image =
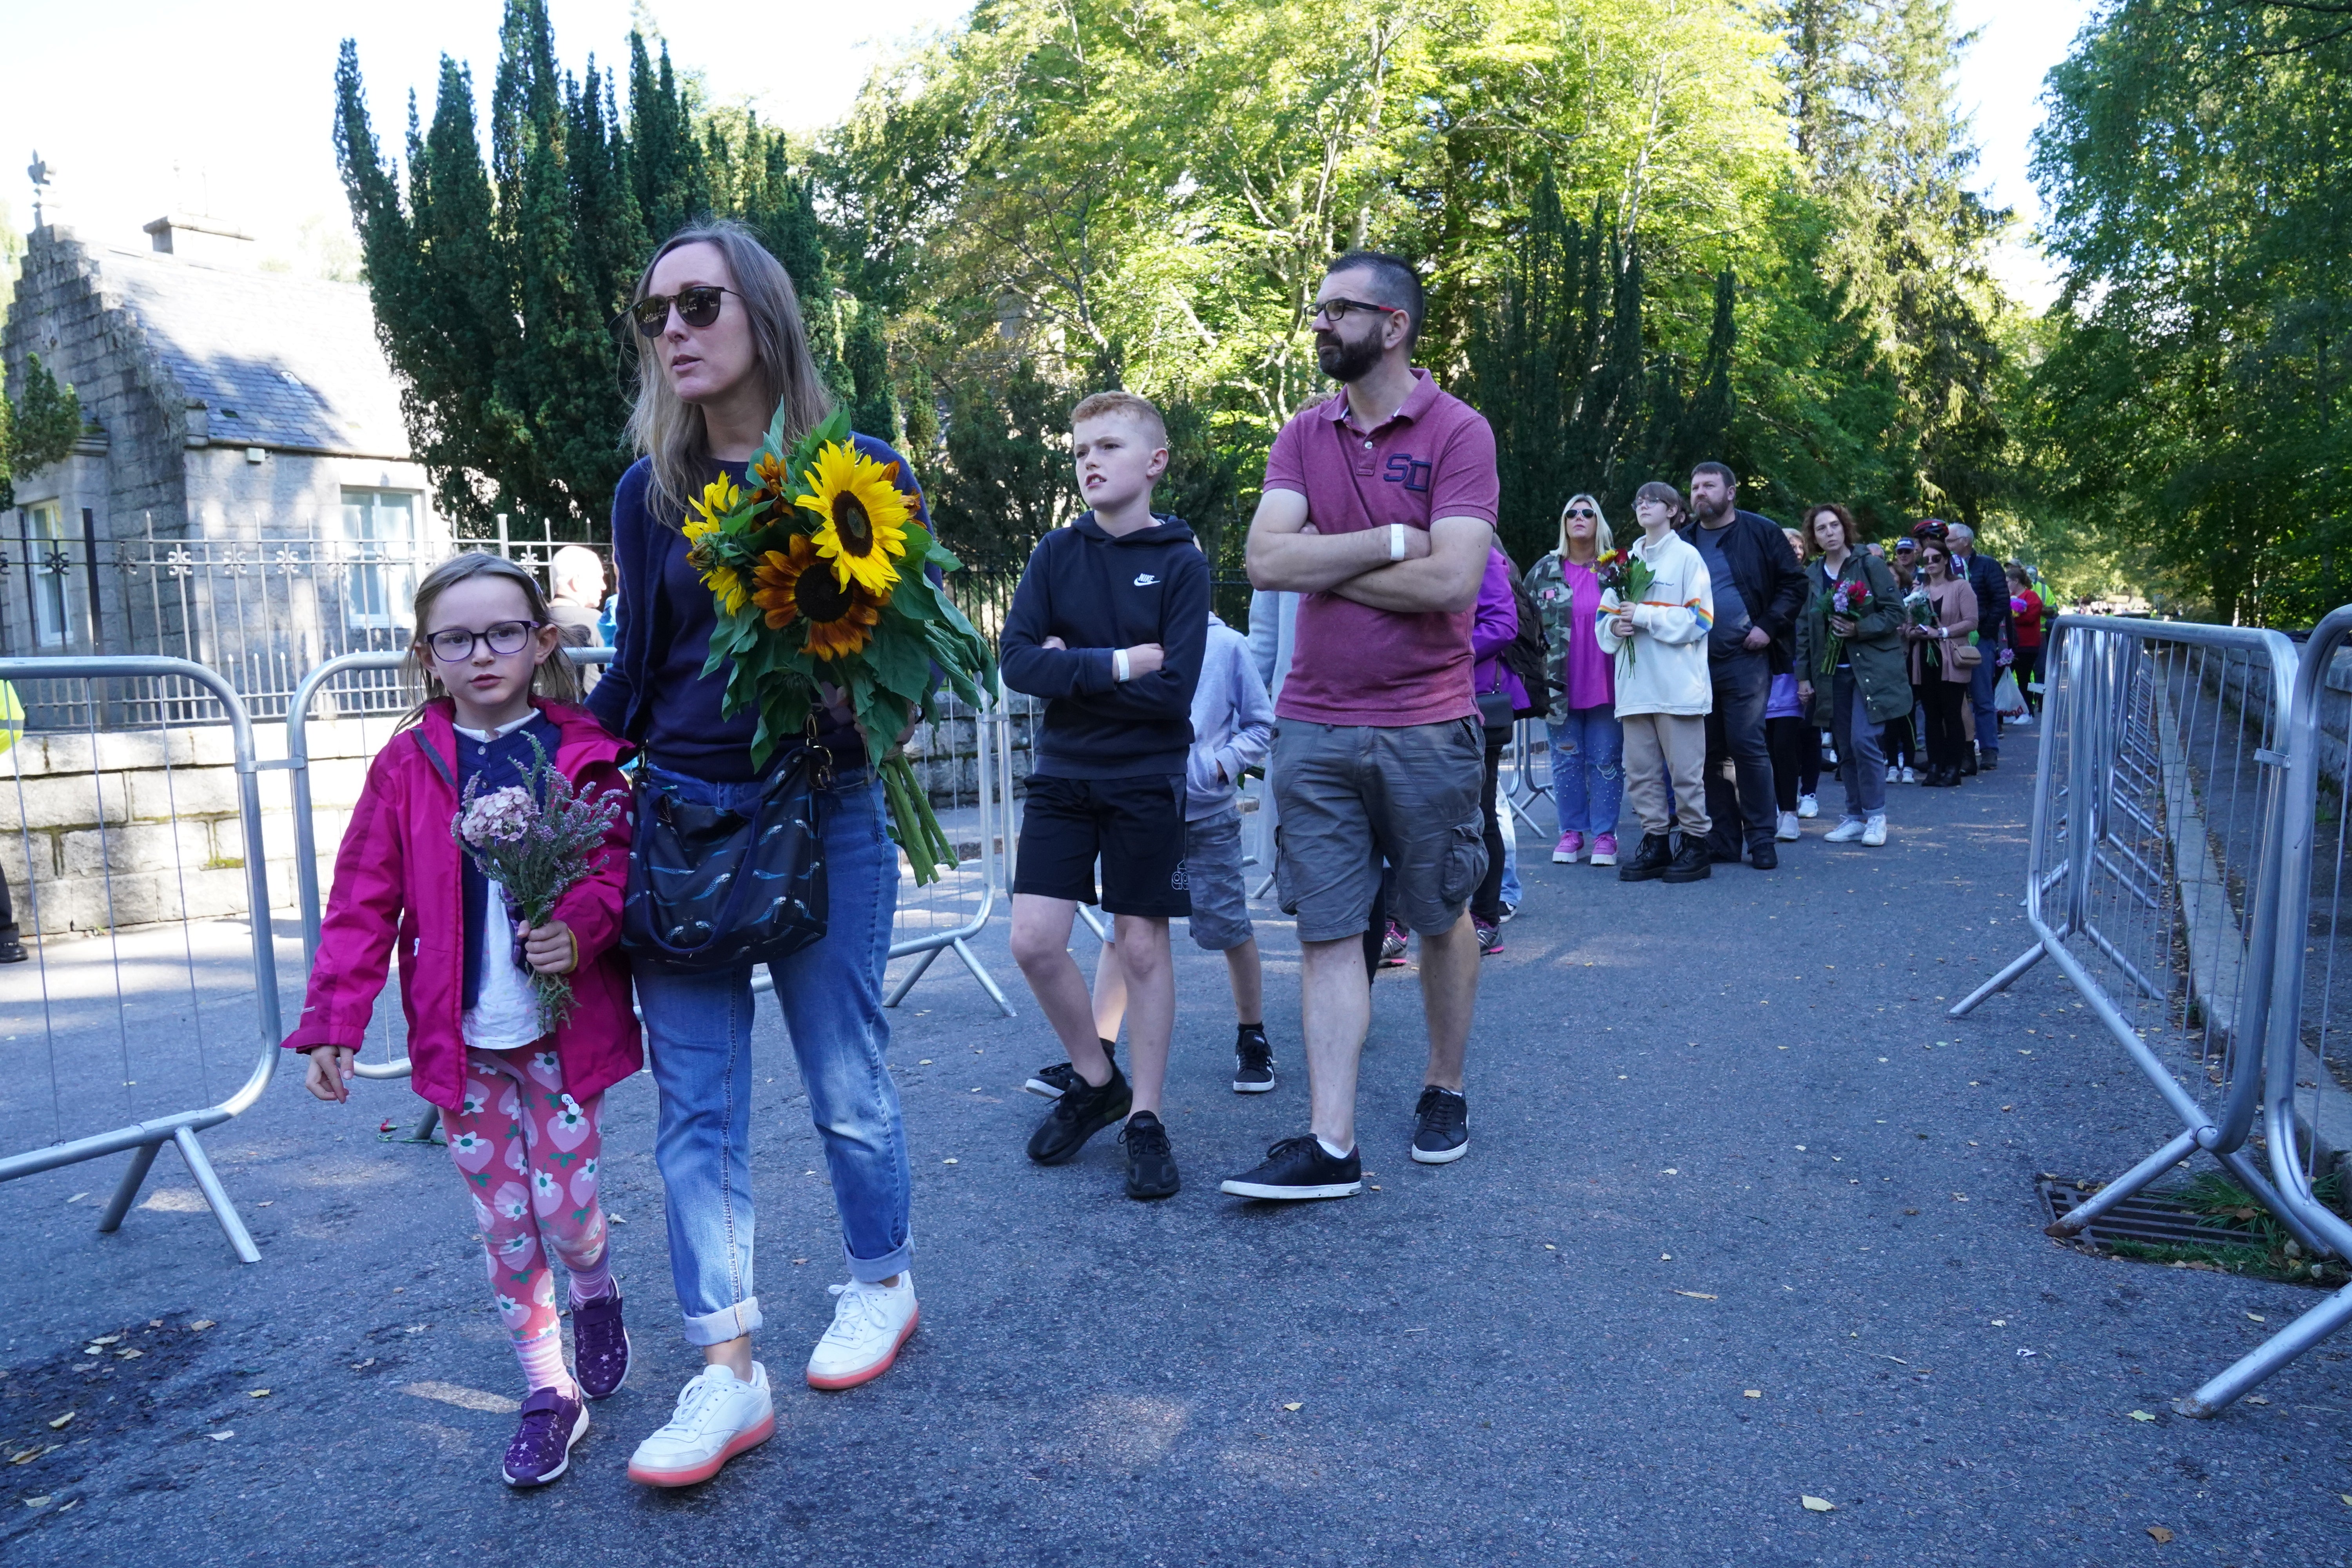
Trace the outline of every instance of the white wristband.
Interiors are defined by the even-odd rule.
[[[1126,683],[1130,678],[1130,669],[1128,651],[1124,648],[1113,650],[1113,667],[1115,682]]]
[[[1392,562],[1400,562],[1405,559],[1406,550],[1406,526],[1401,523],[1391,523],[1390,527],[1389,559]]]

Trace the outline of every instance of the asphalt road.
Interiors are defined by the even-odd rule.
[[[1108,1136],[1065,1169],[1031,1168],[1021,1145],[1044,1107],[1018,1085],[1053,1049],[993,928],[980,946],[1022,1008],[1009,1022],[948,962],[901,1008],[894,1053],[915,1152],[921,1330],[887,1377],[847,1394],[815,1394],[796,1377],[843,1273],[823,1170],[772,1011],[756,1121],[765,1359],[779,1388],[779,1436],[698,1489],[648,1492],[622,1472],[697,1362],[673,1329],[646,1079],[614,1091],[604,1173],[640,1364],[551,1489],[516,1495],[496,1475],[520,1380],[489,1310],[464,1200],[441,1151],[377,1139],[417,1105],[399,1085],[369,1084],[348,1109],[313,1106],[287,1075],[251,1114],[207,1140],[265,1257],[238,1268],[169,1152],[142,1208],[111,1237],[92,1228],[116,1160],[0,1186],[0,1545],[6,1563],[2342,1563],[2352,1552],[2352,1342],[2321,1346],[2218,1421],[2186,1422],[2168,1404],[2319,1297],[2294,1287],[2088,1257],[2042,1237],[2034,1174],[2110,1175],[2170,1132],[2158,1103],[2076,1015],[2047,964],[1964,1025],[1942,1007],[2024,944],[2019,898],[2031,751],[2014,738],[2009,769],[1951,792],[1895,788],[1887,847],[1785,845],[1778,873],[1724,867],[1705,885],[1628,887],[1525,846],[1526,903],[1486,971],[1470,1065],[1470,1155],[1432,1170],[1405,1157],[1422,1060],[1417,988],[1408,973],[1380,981],[1360,1122],[1373,1191],[1342,1203],[1276,1208],[1221,1197],[1215,1183],[1305,1124],[1292,931],[1265,910],[1277,1092],[1233,1096],[1223,964],[1179,942],[1181,1003],[1169,1119],[1187,1188],[1164,1205],[1129,1203]]]

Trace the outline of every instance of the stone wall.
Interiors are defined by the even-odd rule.
[[[23,930],[52,937],[168,921],[247,915],[246,844],[229,730],[224,725],[144,731],[27,734],[0,760],[0,857]],[[309,731],[313,817],[322,889],[331,883],[332,862],[373,754],[391,733],[388,719],[314,721]],[[285,913],[298,907],[289,773],[273,769],[258,773],[264,813],[263,845],[272,908]],[[283,726],[263,723],[255,731],[264,761],[286,755]]]

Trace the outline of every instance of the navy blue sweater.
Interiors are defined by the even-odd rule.
[[[1210,604],[1209,570],[1187,524],[1160,516],[1154,525],[1115,539],[1087,511],[1067,527],[1053,531],[1035,547],[1017,587],[1001,639],[1001,668],[1006,687],[1048,700],[1036,744],[1035,772],[1042,776],[1090,779],[1184,773],[1192,739],[1190,713],[1206,646]],[[1121,683],[1114,679],[1113,649],[1158,642],[1166,655],[1161,670]],[[1041,646],[1049,636],[1061,637],[1066,648],[1055,651]]]
[[[612,529],[617,582],[614,656],[585,704],[610,732],[640,744],[656,765],[711,782],[741,783],[757,777],[749,754],[758,719],[749,709],[730,718],[721,715],[727,672],[701,676],[718,619],[712,595],[688,566],[681,517],[656,520],[649,509],[651,462],[642,458],[627,470],[615,492]],[[922,493],[903,457],[884,441],[854,433],[853,444],[863,456],[897,468],[897,482],[923,526],[929,527]],[[851,726],[834,725],[821,711],[817,739],[843,771],[865,766],[865,748]],[[748,465],[711,463],[706,478],[725,470],[740,483]],[[772,766],[801,743],[788,741]]]

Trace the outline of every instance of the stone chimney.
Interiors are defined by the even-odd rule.
[[[143,226],[155,252],[173,255],[185,260],[236,267],[251,266],[254,254],[254,237],[218,217],[171,213]]]

